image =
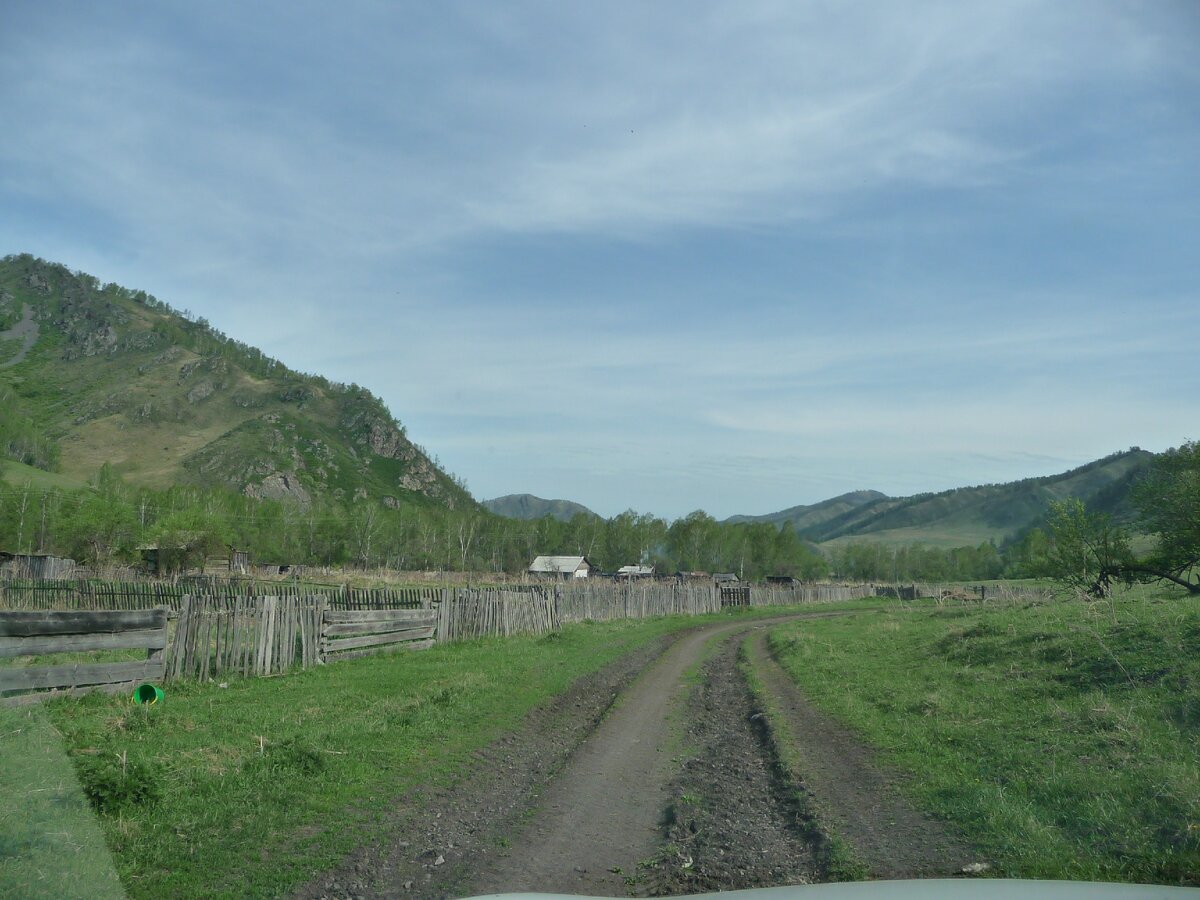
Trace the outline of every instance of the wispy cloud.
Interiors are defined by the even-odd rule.
[[[216,3],[198,7],[69,4],[9,3],[0,15],[0,240],[6,251],[30,250],[162,296],[298,367],[365,384],[384,396],[416,435],[485,495],[527,490],[576,498],[608,512],[631,505],[675,514],[702,505],[727,513],[820,499],[821,491],[953,477],[975,480],[1115,449],[1182,439],[1177,422],[1200,412],[1190,353],[1200,273],[1186,251],[1197,231],[1200,68],[1192,51],[1200,31],[1191,4],[1048,2],[847,7],[764,1],[741,3],[611,3],[594,9],[544,2],[418,7]]]

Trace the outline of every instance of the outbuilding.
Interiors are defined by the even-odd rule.
[[[645,578],[653,577],[654,573],[654,567],[642,565],[627,565],[619,568],[615,577],[628,579]]]
[[[588,578],[594,566],[583,556],[559,556],[543,555],[535,558],[527,570],[529,574],[545,577],[570,578]]]
[[[72,577],[76,566],[76,560],[58,557],[43,553],[18,553],[0,550],[0,570],[19,578],[42,579],[59,579]]]

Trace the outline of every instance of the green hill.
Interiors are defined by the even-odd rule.
[[[581,504],[565,500],[548,500],[529,494],[514,494],[483,501],[481,505],[492,512],[505,517],[522,520],[536,520],[549,516],[560,521],[568,522],[576,516],[581,515],[598,518],[597,514]]]
[[[741,522],[767,522],[780,526],[789,521],[798,533],[803,534],[816,529],[828,521],[847,515],[865,505],[888,499],[886,495],[874,490],[861,490],[840,495],[812,505],[799,505],[774,513],[758,516],[736,515],[723,521],[733,524]]]
[[[411,441],[381,401],[365,389],[298,372],[139,291],[128,290],[25,254],[0,261],[0,456],[57,473],[66,481],[83,482],[107,462],[129,483],[163,488],[178,483],[228,487],[250,496],[293,499],[304,504],[316,498],[351,501],[369,497],[390,507],[412,502],[453,508],[474,505],[468,493]]]
[[[813,542],[831,544],[862,540],[894,544],[921,544],[944,547],[974,546],[991,540],[1001,544],[1042,522],[1052,501],[1076,496],[1094,510],[1110,513],[1120,522],[1131,518],[1130,487],[1154,455],[1136,448],[1112,455],[1058,475],[895,498],[875,491],[856,491],[810,505],[800,505],[766,515],[729,517],[725,523],[753,522],[790,523],[799,535]]]
[[[1134,480],[1143,472],[1154,454],[1136,448],[1112,455],[1058,475],[1025,479],[1017,482],[968,487],[904,498],[877,498],[801,531],[802,536],[821,543],[868,540],[894,544],[920,543],[945,547],[975,545],[991,540],[999,544],[1042,522],[1052,501],[1078,497],[1093,509],[1110,513],[1120,521],[1130,518],[1129,490]]]

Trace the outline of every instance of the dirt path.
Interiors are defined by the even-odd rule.
[[[812,706],[767,650],[765,631],[746,641],[746,652],[779,714],[776,724],[784,733],[777,736],[794,748],[799,759],[799,775],[822,825],[841,836],[853,849],[857,858],[869,868],[872,877],[890,879],[958,875],[966,865],[979,861],[978,855],[937,821],[913,807],[898,791],[899,776],[878,765],[874,753],[848,730]]]
[[[469,775],[451,788],[421,791],[401,799],[373,845],[360,848],[338,867],[297,892],[303,898],[390,896],[445,898],[522,891],[614,896],[675,894],[827,880],[831,846],[825,828],[839,832],[877,878],[954,873],[976,858],[938,825],[907,805],[895,791],[895,779],[876,767],[868,750],[808,705],[765,649],[766,628],[783,620],[829,616],[826,611],[705,626],[658,642],[577,683],[571,691],[531,715],[524,728],[483,751]],[[737,662],[743,648],[783,716],[784,734],[773,733]],[[803,766],[799,779],[775,757],[776,739],[799,744]]]
[[[17,364],[23,361],[36,342],[39,335],[39,327],[34,320],[32,308],[26,304],[22,320],[10,329],[0,332],[0,340],[22,340],[21,348],[13,358],[0,364],[0,368],[6,368]]]
[[[736,629],[745,630],[746,625],[726,625],[694,632],[679,640],[625,692],[620,702],[581,747],[568,768],[548,787],[532,820],[506,855],[471,882],[471,893],[481,894],[524,891],[619,896],[629,893],[625,879],[637,871],[639,863],[652,857],[661,844],[660,827],[667,800],[666,790],[671,778],[672,713],[684,693],[684,674],[703,659],[705,646],[713,637]]]
[[[829,864],[829,841],[807,808],[804,795],[776,759],[764,719],[739,667],[740,647],[757,632],[752,630],[749,636],[737,633],[725,640],[703,669],[703,677],[688,696],[685,741],[687,748],[670,788],[663,845],[650,864],[635,874],[636,892],[661,896],[808,883],[826,880]]]

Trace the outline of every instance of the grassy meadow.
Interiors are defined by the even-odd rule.
[[[1200,884],[1200,599],[1141,588],[1102,604],[1074,601],[998,608],[901,603],[851,618],[808,621],[772,629],[772,650],[811,700],[853,728],[906,776],[905,789],[920,806],[956,824],[1002,875],[1013,877]]]

